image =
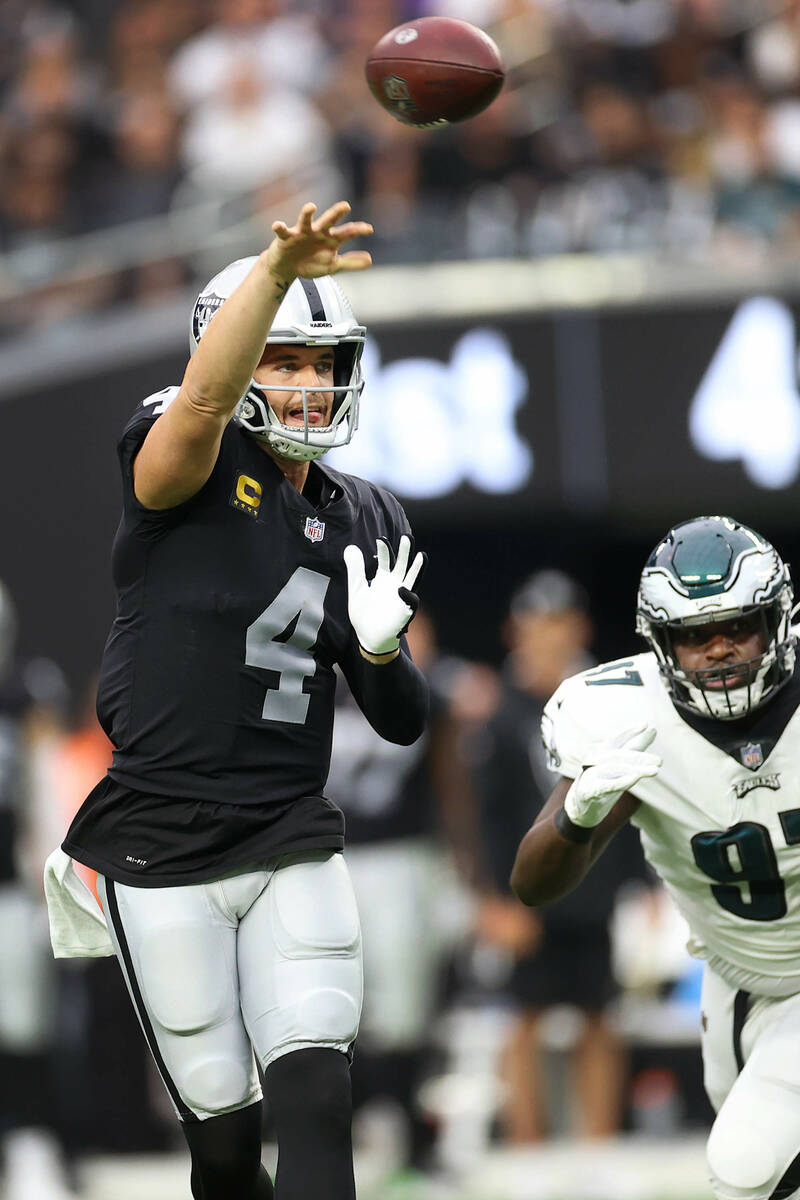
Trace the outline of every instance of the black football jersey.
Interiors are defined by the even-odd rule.
[[[387,538],[393,550],[410,527],[398,502],[386,490],[313,462],[303,494],[298,492],[258,443],[232,422],[224,433],[218,458],[207,484],[187,502],[166,511],[147,510],[135,499],[131,464],[150,427],[178,392],[171,387],[142,403],[119,442],[125,506],[111,555],[118,609],[104,653],[98,688],[98,716],[115,749],[108,779],[86,802],[63,844],[69,853],[120,880],[148,884],[189,880],[201,859],[206,876],[236,860],[236,851],[214,857],[215,832],[227,819],[226,846],[237,824],[259,858],[312,845],[342,846],[341,812],[323,796],[331,750],[336,664],[348,675],[361,657],[348,614],[344,548],[351,542],[362,547],[369,576],[377,537]],[[186,854],[164,854],[165,842],[186,841]]]

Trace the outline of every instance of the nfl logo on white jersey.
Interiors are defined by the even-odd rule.
[[[749,743],[740,749],[740,754],[743,765],[754,771],[762,766],[764,760],[761,745],[754,743]]]
[[[311,542],[318,542],[323,539],[325,528],[325,523],[321,522],[318,518],[307,517],[304,530],[305,535]]]

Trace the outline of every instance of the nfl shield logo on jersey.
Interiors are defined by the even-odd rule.
[[[323,539],[325,528],[325,523],[321,522],[318,518],[306,517],[304,532],[306,537],[313,542],[318,542]]]
[[[764,759],[761,744],[749,743],[740,749],[740,754],[743,765],[752,770],[756,770],[762,766]]]

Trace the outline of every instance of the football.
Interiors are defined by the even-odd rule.
[[[366,65],[367,82],[376,100],[394,117],[405,124],[422,129],[433,128],[470,118],[488,107],[501,90],[505,73],[497,46],[487,34],[470,23],[452,18],[431,16],[417,19],[396,27],[381,38],[370,53]]]

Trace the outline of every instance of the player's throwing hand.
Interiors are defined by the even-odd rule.
[[[643,725],[626,730],[600,745],[569,790],[564,802],[564,810],[572,823],[585,828],[593,828],[601,823],[624,793],[642,779],[656,775],[662,764],[661,757],[646,751],[656,737],[656,729]]]
[[[350,251],[340,254],[339,251],[344,242],[373,233],[372,224],[360,221],[346,221],[342,224],[337,224],[350,210],[349,202],[339,201],[330,207],[315,220],[316,205],[310,202],[303,206],[293,227],[288,227],[284,221],[276,221],[271,225],[276,237],[265,253],[270,272],[283,278],[294,277],[315,278],[344,271],[363,270],[371,265],[372,259],[368,251]]]
[[[348,613],[361,648],[369,654],[382,655],[398,651],[400,636],[412,618],[418,606],[418,599],[412,589],[426,561],[424,553],[418,552],[409,568],[411,541],[406,534],[400,538],[395,564],[391,567],[389,546],[383,539],[377,539],[377,570],[371,582],[366,579],[364,557],[360,548],[352,543],[343,550],[348,579]]]

